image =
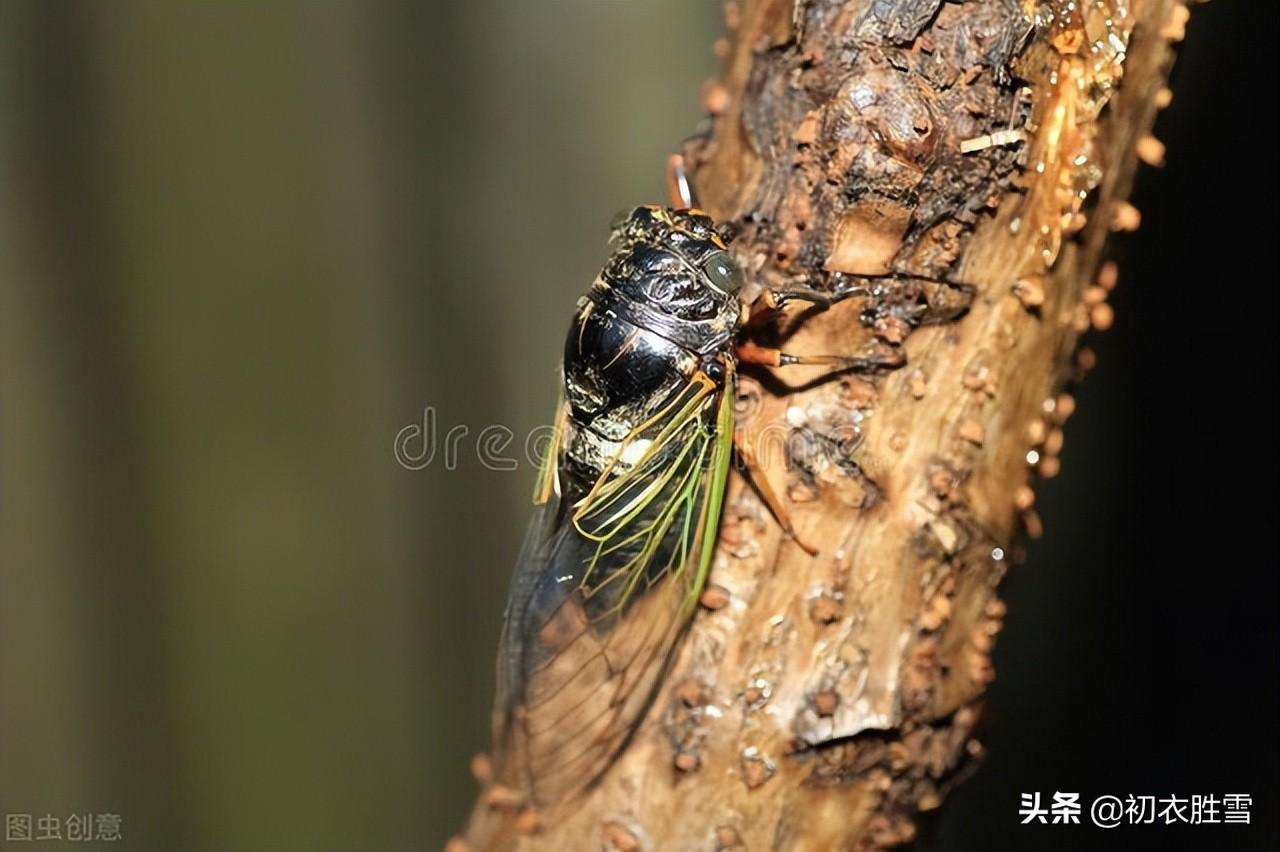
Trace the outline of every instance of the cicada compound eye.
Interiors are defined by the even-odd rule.
[[[744,285],[744,276],[741,268],[738,264],[727,252],[719,251],[713,254],[704,261],[702,269],[708,280],[716,287],[725,293],[734,293]]]

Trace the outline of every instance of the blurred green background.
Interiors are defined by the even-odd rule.
[[[550,417],[559,349],[574,301],[602,262],[608,221],[619,207],[662,199],[664,159],[700,122],[699,85],[719,67],[710,47],[721,26],[716,2],[577,0],[427,3],[76,3],[0,1],[0,357],[3,369],[0,630],[0,811],[29,813],[117,812],[128,849],[433,849],[460,827],[474,791],[466,761],[486,745],[493,660],[505,585],[525,519],[533,471],[491,472],[476,460],[474,437],[487,424],[506,424],[519,436]],[[395,435],[434,407],[440,432],[465,424],[457,468],[403,469],[392,452]]]

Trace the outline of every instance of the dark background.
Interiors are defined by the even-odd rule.
[[[432,850],[460,826],[473,792],[465,763],[485,746],[492,659],[507,574],[522,531],[532,470],[490,471],[476,459],[474,437],[490,423],[524,434],[549,416],[558,348],[569,308],[602,259],[606,224],[615,209],[661,198],[663,158],[699,123],[698,86],[718,68],[709,46],[722,27],[714,2],[570,0],[427,4],[82,4],[0,1],[0,812],[121,814],[128,850]],[[1273,6],[1220,2],[1195,7],[1158,134],[1168,145],[1168,167],[1142,170],[1135,199],[1144,227],[1114,241],[1121,270],[1115,329],[1087,341],[1100,356],[1067,429],[1063,472],[1038,490],[1047,532],[1004,586],[1009,608],[982,735],[990,757],[922,828],[921,849],[1277,849],[1277,725],[1275,64]],[[1099,829],[1016,825],[1021,792],[1101,794],[1251,793],[1255,826]],[[466,424],[458,465],[405,470],[392,453],[394,437],[433,407],[439,431]]]

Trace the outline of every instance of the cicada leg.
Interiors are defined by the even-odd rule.
[[[736,347],[735,354],[740,362],[776,367],[794,365],[828,365],[837,370],[875,371],[901,367],[905,362],[905,356],[898,350],[885,348],[865,356],[817,355],[798,355],[746,341]],[[749,327],[791,302],[804,302],[823,310],[849,298],[868,294],[864,288],[854,287],[835,293],[824,292],[803,287],[797,287],[784,290],[761,289],[752,294],[746,294],[744,325]]]
[[[767,506],[778,521],[785,534],[810,556],[817,556],[818,550],[800,538],[784,505],[772,488],[749,441],[745,440],[745,435],[742,429],[734,429],[734,447],[739,457],[746,467],[751,480]]]
[[[784,352],[778,349],[760,346],[750,341],[736,347],[735,354],[739,362],[777,367],[795,365],[828,365],[837,370],[847,370],[870,371],[892,369],[902,366],[905,362],[905,358],[899,350],[890,350],[866,356],[818,355],[800,355]]]
[[[799,355],[747,341],[735,346],[735,357],[741,363],[778,367],[793,365],[827,365],[838,371],[849,370],[872,371],[898,368],[905,363],[905,357],[899,350],[887,349],[863,356],[829,355],[825,354]],[[735,447],[760,495],[788,536],[810,555],[816,555],[818,550],[798,537],[785,506],[771,487],[749,443],[739,428],[735,433]],[[747,324],[769,311],[776,310],[790,301],[804,301],[823,309],[850,297],[864,293],[859,289],[833,294],[801,288],[783,291],[763,290],[749,304]]]
[[[753,292],[744,292],[744,296],[749,297],[748,312],[749,322],[756,320],[772,311],[780,310],[792,302],[802,302],[823,310],[850,298],[868,295],[869,291],[863,287],[851,287],[835,293],[799,286],[778,290],[763,287]]]

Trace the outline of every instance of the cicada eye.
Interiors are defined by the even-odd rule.
[[[702,268],[709,281],[719,289],[727,293],[732,293],[741,288],[744,282],[742,270],[727,252],[720,251],[710,256],[703,264]]]

